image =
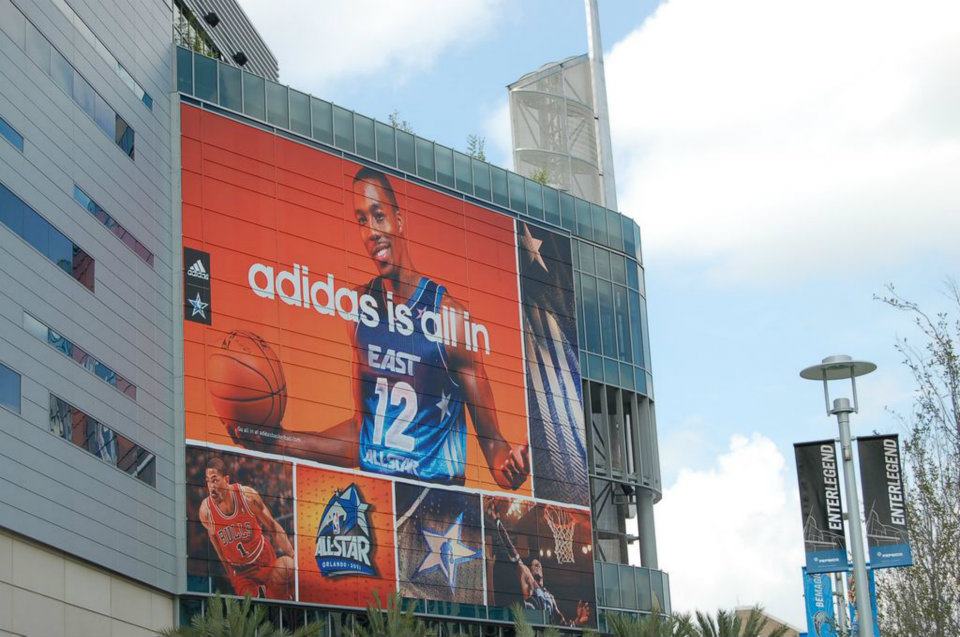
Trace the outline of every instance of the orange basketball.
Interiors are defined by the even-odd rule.
[[[207,380],[214,407],[226,425],[242,424],[277,428],[280,424],[284,413],[287,396],[286,384],[280,360],[266,342],[256,334],[246,331],[234,331],[225,338],[220,348],[209,357],[207,368]]]

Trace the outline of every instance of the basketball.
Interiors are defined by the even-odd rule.
[[[226,337],[220,347],[209,358],[207,369],[209,390],[215,410],[227,426],[250,425],[274,428],[279,427],[284,413],[287,396],[286,383],[280,361],[276,354],[264,340],[254,333],[245,331],[234,331]]]

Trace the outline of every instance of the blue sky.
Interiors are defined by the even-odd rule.
[[[888,283],[931,310],[946,309],[943,281],[958,272],[960,224],[960,87],[955,80],[960,57],[960,8],[946,0],[846,2],[763,0],[669,0],[600,1],[620,208],[640,221],[644,245],[653,368],[665,493],[656,510],[661,567],[671,573],[674,607],[685,609],[764,603],[774,614],[799,625],[802,621],[800,524],[791,443],[836,435],[834,422],[825,416],[819,386],[799,380],[798,370],[829,354],[846,353],[875,361],[880,369],[861,384],[862,413],[854,418],[854,432],[895,431],[898,426],[889,409],[909,411],[912,385],[893,346],[896,336],[916,336],[908,318],[873,299]],[[490,159],[510,166],[505,85],[542,64],[586,51],[583,4],[574,0],[429,0],[395,3],[366,0],[325,6],[304,0],[289,0],[282,15],[269,0],[241,0],[279,59],[282,81],[382,120],[395,109],[422,135],[461,149],[469,133],[485,135]]]

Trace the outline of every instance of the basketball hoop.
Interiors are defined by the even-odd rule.
[[[554,553],[558,564],[574,563],[573,539],[576,522],[565,510],[546,505],[544,512],[544,516],[550,528],[554,538]]]

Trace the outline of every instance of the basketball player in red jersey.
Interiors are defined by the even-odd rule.
[[[212,458],[207,464],[205,475],[209,496],[203,500],[199,508],[199,517],[237,595],[281,599],[292,599],[294,567],[293,558],[294,549],[285,531],[273,517],[258,493],[253,488],[231,482],[223,461],[219,458]]]

